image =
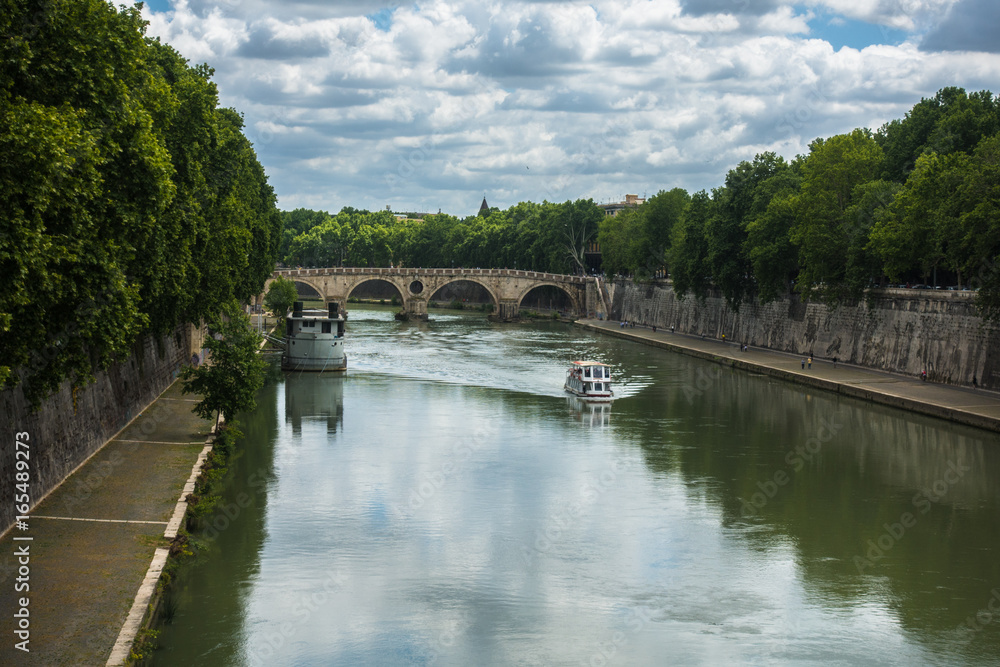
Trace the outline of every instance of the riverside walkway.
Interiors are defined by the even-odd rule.
[[[196,398],[182,395],[178,380],[34,508],[21,531],[16,526],[0,539],[0,602],[4,640],[0,646],[0,665],[37,665],[41,666],[122,664],[149,601],[136,594],[153,590],[187,505],[180,501],[188,492],[208,450],[212,424],[190,412]],[[20,640],[11,632],[12,614],[20,608],[20,597],[28,598],[30,640],[27,653],[14,647]],[[20,573],[16,550],[26,548],[30,550],[28,592],[14,591]]]
[[[576,321],[578,326],[615,336],[683,353],[692,356],[835,392],[840,394],[950,420],[1000,433],[1000,395],[990,391],[938,384],[917,378],[840,363],[834,365],[832,360],[813,358],[811,368],[801,368],[804,356],[753,347],[744,352],[737,343],[661,330],[654,332],[647,327],[621,328],[618,322],[589,319]]]

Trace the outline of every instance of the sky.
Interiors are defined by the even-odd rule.
[[[214,68],[221,104],[238,110],[284,211],[302,207],[336,212],[345,207],[475,215],[484,196],[502,210],[522,201],[593,199],[598,203],[622,201],[626,193],[650,196],[679,186],[691,192],[720,186],[730,168],[767,150],[790,159],[807,152],[810,141],[902,118],[915,103],[947,86],[997,92],[1000,79],[1000,4],[995,0],[743,0],[449,1],[387,4],[384,0],[154,0],[146,3],[147,34],[170,44],[193,64],[205,62]]]

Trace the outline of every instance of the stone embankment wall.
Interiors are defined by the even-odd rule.
[[[666,329],[673,325],[678,332],[720,338],[759,347],[841,361],[867,367],[916,376],[925,369],[931,381],[971,386],[974,376],[980,386],[1000,390],[1000,326],[985,324],[976,312],[973,293],[902,289],[878,290],[869,304],[864,302],[832,308],[819,303],[803,302],[795,296],[764,305],[744,304],[737,313],[728,308],[720,294],[711,295],[702,302],[690,296],[679,300],[668,283],[639,284],[622,279],[609,286],[612,292],[611,320],[625,319]]]
[[[173,334],[159,339],[148,338],[137,343],[130,357],[97,374],[95,382],[74,392],[67,382],[34,413],[19,387],[0,392],[0,424],[3,438],[0,454],[0,534],[15,520],[15,433],[27,432],[30,456],[30,499],[33,506],[106,442],[123,428],[173,382],[183,365],[190,362],[193,354],[201,355],[205,330],[189,325],[180,325]]]

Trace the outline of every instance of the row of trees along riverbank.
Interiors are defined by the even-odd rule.
[[[243,131],[241,114],[218,106],[218,94],[208,65],[191,66],[172,47],[144,36],[145,23],[136,7],[115,8],[103,0],[77,0],[50,2],[5,2],[0,22],[0,218],[0,380],[7,388],[22,382],[26,397],[36,404],[68,378],[78,387],[116,358],[126,357],[140,336],[165,334],[183,322],[198,322],[260,292],[275,263],[281,235],[281,218],[265,173]]]
[[[916,104],[903,118],[888,123],[875,132],[863,129],[811,142],[809,153],[789,161],[771,152],[762,153],[730,170],[721,186],[692,194],[680,188],[660,192],[642,205],[609,218],[591,201],[527,203],[462,219],[447,215],[429,215],[420,220],[398,220],[387,212],[372,213],[346,208],[336,215],[303,209],[283,213],[285,224],[279,256],[286,265],[321,266],[396,266],[515,268],[570,274],[584,268],[583,255],[591,241],[599,241],[604,272],[644,279],[669,272],[678,293],[705,296],[714,285],[734,309],[747,300],[771,301],[793,290],[830,303],[860,298],[866,288],[896,282],[980,286],[978,301],[985,316],[1000,319],[1000,103],[988,90],[969,94],[958,88],[947,88]]]

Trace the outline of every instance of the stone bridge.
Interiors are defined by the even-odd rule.
[[[607,312],[597,278],[555,274],[522,270],[495,269],[395,268],[357,268],[335,267],[331,268],[277,270],[265,285],[265,294],[273,279],[279,276],[307,285],[316,291],[326,303],[337,301],[342,309],[346,309],[347,300],[357,287],[369,281],[383,281],[396,287],[405,312],[413,319],[427,319],[427,303],[437,291],[453,282],[468,281],[481,285],[489,294],[494,304],[494,312],[500,321],[509,321],[517,318],[522,300],[530,291],[543,286],[552,286],[561,290],[567,295],[577,316],[584,316]]]

